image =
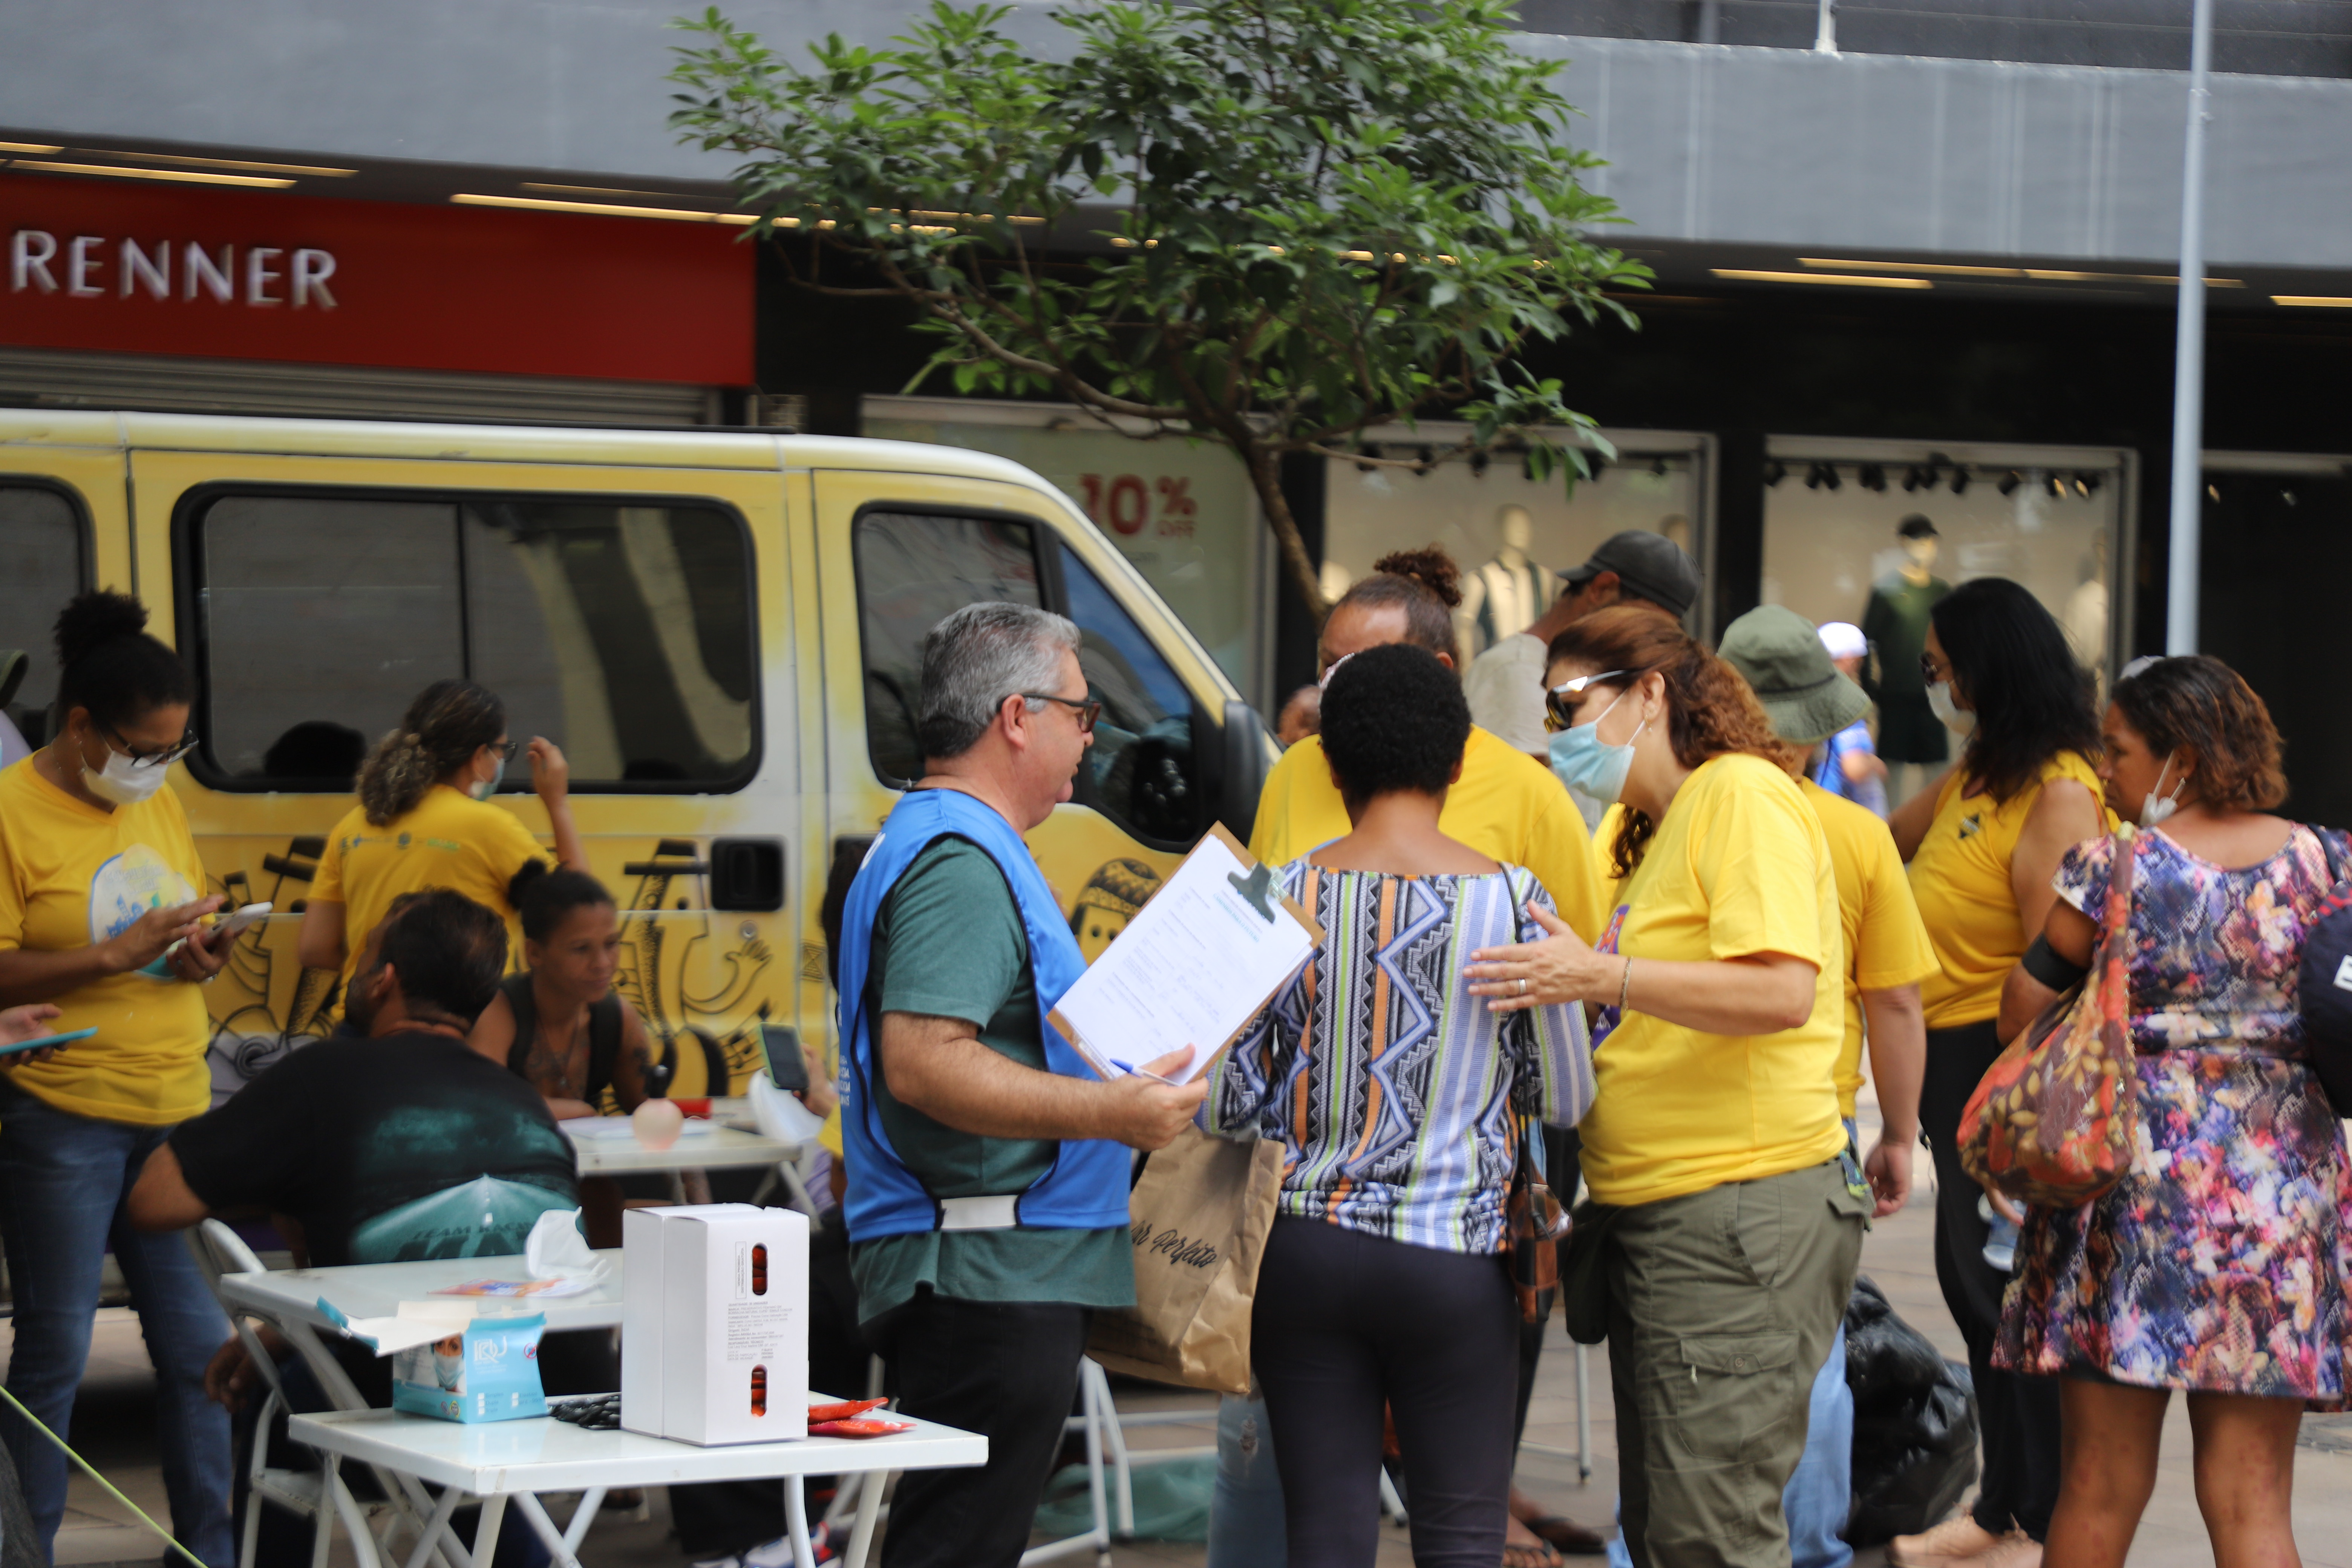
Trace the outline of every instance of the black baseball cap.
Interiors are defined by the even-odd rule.
[[[1906,516],[1899,522],[1896,529],[1898,536],[1907,539],[1939,537],[1939,531],[1925,514],[1914,513]]]
[[[1606,571],[1615,573],[1627,594],[1660,605],[1677,616],[1686,614],[1702,589],[1699,568],[1681,548],[1661,534],[1641,530],[1629,530],[1616,533],[1596,549],[1586,563],[1565,574],[1564,582],[1577,588]]]

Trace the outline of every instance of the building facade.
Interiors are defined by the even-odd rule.
[[[1653,528],[1683,540],[1708,570],[1702,632],[1762,601],[1855,621],[1899,599],[1897,523],[1916,512],[1937,525],[1938,577],[2016,576],[2050,605],[2095,673],[2160,642],[2189,0],[1986,6],[1965,0],[1844,0],[1827,52],[1815,0],[1525,0],[1523,49],[1564,62],[1561,84],[1627,224],[1611,237],[1654,268],[1656,287],[1628,298],[1640,327],[1602,326],[1540,357],[1611,437],[1618,458],[1571,494],[1502,461],[1415,478],[1318,460],[1292,464],[1286,482],[1334,591],[1392,547],[1440,541],[1472,570],[1461,633],[1472,648],[1533,616],[1558,574],[1618,527]],[[1268,709],[1312,670],[1312,624],[1283,588],[1247,487],[1223,452],[1172,440],[1140,444],[1053,407],[903,395],[923,352],[897,312],[814,300],[735,237],[723,160],[677,146],[666,127],[672,4],[390,0],[367,7],[26,4],[17,6],[0,132],[0,226],[11,249],[0,310],[0,397],[13,403],[596,423],[764,424],[944,441],[1016,456],[1079,499],[1243,687]],[[2297,811],[2352,823],[2352,755],[2324,679],[2328,581],[2352,534],[2352,432],[2342,374],[2352,310],[2352,26],[2325,5],[2220,3],[2204,247],[2210,259],[2202,643],[2253,679],[2287,733]],[[835,33],[878,44],[918,9],[910,1],[764,0],[734,15],[782,45]],[[1023,5],[1009,24],[1041,50],[1057,47],[1046,6]],[[1445,437],[1427,426],[1373,434],[1405,449]]]

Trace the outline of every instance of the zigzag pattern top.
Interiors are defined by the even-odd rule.
[[[1503,1248],[1506,1203],[1523,1117],[1572,1125],[1591,1104],[1595,1085],[1582,1010],[1571,1005],[1496,1015],[1469,993],[1461,972],[1476,948],[1538,940],[1546,933],[1524,910],[1530,901],[1550,910],[1550,897],[1529,871],[1511,865],[1494,874],[1412,878],[1317,868],[1302,858],[1279,869],[1276,883],[1314,914],[1328,934],[1323,946],[1214,1068],[1202,1121],[1211,1131],[1281,1140],[1287,1148],[1280,1214],[1330,1222],[1404,1243],[1479,1255]]]

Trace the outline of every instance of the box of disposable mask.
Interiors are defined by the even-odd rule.
[[[394,1409],[458,1422],[478,1423],[544,1415],[547,1410],[539,1364],[539,1349],[545,1321],[541,1313],[525,1315],[478,1316],[441,1323],[448,1331],[427,1342],[394,1352]]]
[[[731,1204],[632,1210],[625,1216],[625,1302],[621,1422],[629,1430],[704,1446],[804,1437],[807,1397],[808,1221],[796,1211]]]

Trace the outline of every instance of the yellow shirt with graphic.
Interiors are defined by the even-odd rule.
[[[1964,796],[1959,769],[1948,773],[1938,794],[1934,819],[1909,865],[1910,885],[1939,959],[1939,972],[1922,984],[1926,1026],[1934,1029],[1956,1027],[1997,1017],[2004,981],[2033,939],[2022,927],[2010,873],[2017,843],[2045,784],[2068,778],[2084,785],[2097,802],[2103,790],[2090,762],[2070,751],[2046,762],[2032,784],[2002,804],[1988,794]]]
[[[443,784],[435,784],[412,810],[380,827],[368,823],[364,808],[355,807],[336,824],[310,889],[311,899],[344,905],[346,957],[341,976],[347,989],[366,941],[395,899],[405,893],[436,888],[451,889],[509,918],[509,969],[520,967],[521,934],[508,900],[508,887],[518,869],[533,859],[552,863],[552,858],[512,814]]]
[[[1648,1204],[1817,1165],[1835,1156],[1845,1144],[1833,1075],[1843,1036],[1841,995],[1845,967],[1836,889],[1826,837],[1793,779],[1764,759],[1733,752],[1703,763],[1685,782],[1622,894],[1600,948],[1638,958],[1702,963],[1781,952],[1816,966],[1815,1001],[1805,1025],[1752,1037],[1707,1033],[1646,1015],[1638,972],[1628,1013],[1606,1006],[1593,1030],[1598,1098],[1580,1125],[1584,1176],[1596,1201],[1615,1206]]]
[[[144,802],[104,811],[70,796],[38,773],[29,757],[0,772],[0,950],[66,952],[108,941],[154,908],[184,903],[200,896],[205,876],[181,805],[168,785]],[[142,1126],[168,1126],[204,1113],[210,1106],[210,1078],[205,1060],[211,1030],[202,994],[158,963],[145,971],[109,976],[52,999],[61,1013],[50,1026],[57,1033],[95,1027],[99,1032],[45,1062],[22,1061],[8,1069],[9,1080],[48,1104],[79,1115]]]
[[[1604,905],[1581,816],[1550,769],[1487,731],[1473,726],[1465,749],[1462,776],[1449,790],[1438,825],[1444,833],[1496,860],[1524,866],[1544,885],[1561,918],[1587,942],[1594,940],[1602,922]],[[1344,803],[1331,778],[1319,736],[1310,736],[1292,745],[1276,763],[1262,791],[1249,847],[1255,858],[1273,867],[1296,859],[1351,831]]]
[[[1857,1093],[1864,1080],[1861,1065],[1864,1043],[1861,994],[1911,984],[1940,973],[1937,962],[1887,824],[1866,807],[1831,794],[1809,779],[1801,781],[1801,791],[1824,829],[1836,886],[1846,962],[1843,977],[1843,1039],[1834,1077],[1843,1116],[1854,1117]]]

